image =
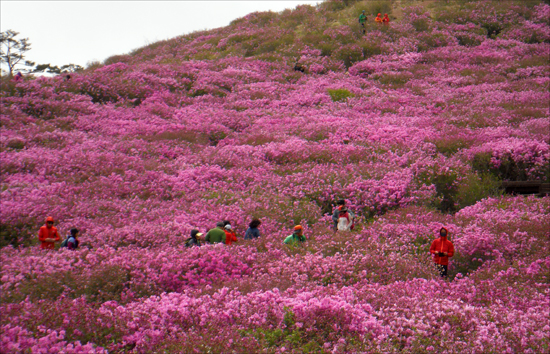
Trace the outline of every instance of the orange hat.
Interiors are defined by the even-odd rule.
[[[46,218],[46,222],[50,222],[48,221],[54,222],[54,221],[53,217],[49,216]]]
[[[301,225],[296,225],[294,228],[295,231],[302,230],[303,230],[303,229]]]

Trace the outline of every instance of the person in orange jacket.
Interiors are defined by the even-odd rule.
[[[59,242],[61,238],[60,237],[56,227],[54,227],[54,221],[53,217],[49,216],[46,220],[46,224],[40,228],[38,236],[41,242],[40,249],[55,249],[55,242]]]
[[[234,242],[237,242],[237,237],[235,231],[233,231],[231,226],[232,225],[228,224],[224,226],[224,230],[226,235],[226,245],[230,245]]]
[[[383,24],[389,24],[390,20],[387,13],[385,14],[384,15],[384,16],[382,20]]]
[[[449,260],[454,254],[454,247],[452,242],[447,239],[448,234],[448,230],[443,227],[440,230],[440,237],[432,242],[430,249],[430,253],[433,255],[435,263],[440,273],[441,277],[446,277],[448,268]]]
[[[375,22],[380,23],[384,22],[383,21],[383,19],[381,17],[381,13],[378,13],[377,17],[375,18]]]

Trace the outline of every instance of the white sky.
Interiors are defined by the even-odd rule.
[[[212,1],[208,0],[194,1],[179,0],[167,1],[134,1],[84,0],[50,1],[0,0],[0,31],[13,30],[19,32],[19,38],[28,38],[32,49],[26,54],[26,59],[41,64],[63,65],[71,63],[85,67],[88,62],[101,61],[113,55],[126,54],[132,50],[157,41],[171,38],[196,31],[227,26],[233,20],[257,11],[281,11],[302,4],[309,4],[313,6],[323,1],[319,0],[233,1]]]

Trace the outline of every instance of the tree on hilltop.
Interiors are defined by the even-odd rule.
[[[16,66],[20,64],[25,58],[26,52],[30,50],[31,45],[28,41],[28,38],[24,38],[20,39],[16,38],[20,33],[12,30],[8,30],[4,32],[0,32],[0,55],[1,63],[5,63],[8,67],[8,77],[12,76]],[[24,66],[33,66],[35,63],[28,61],[24,61]]]

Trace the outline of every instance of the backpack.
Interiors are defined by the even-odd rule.
[[[63,248],[68,247],[68,241],[71,236],[70,235],[66,237],[62,242],[60,246],[60,248]]]
[[[60,246],[60,248],[64,248],[68,247],[68,241],[73,237],[72,235],[68,235],[62,242]],[[77,248],[78,247],[79,241],[75,238],[74,237],[75,248]]]

